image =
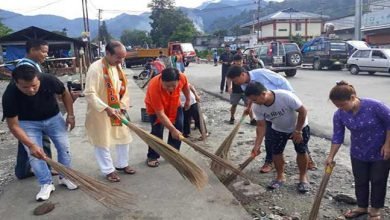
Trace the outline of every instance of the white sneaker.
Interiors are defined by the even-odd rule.
[[[41,188],[39,192],[36,196],[36,199],[37,201],[41,201],[48,200],[50,196],[51,192],[55,191],[55,188],[53,184],[51,183],[52,184],[47,184],[41,185]]]
[[[69,190],[73,190],[78,188],[78,186],[74,183],[69,180],[70,179],[64,178],[60,178],[60,176],[58,181],[60,185],[62,185],[66,186]]]

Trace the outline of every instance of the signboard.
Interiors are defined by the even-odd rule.
[[[377,11],[377,12],[368,13],[363,15],[362,27],[363,29],[366,28],[377,26],[388,25],[390,25],[390,9],[386,9],[386,10]]]

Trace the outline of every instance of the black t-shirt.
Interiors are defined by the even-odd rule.
[[[220,59],[220,61],[225,62],[231,63],[233,60],[233,54],[230,52],[223,52],[225,53],[221,54]],[[224,66],[230,66],[230,64],[221,64]]]
[[[38,92],[33,96],[28,96],[23,93],[17,88],[15,83],[11,82],[7,87],[3,95],[2,99],[3,113],[4,117],[9,118],[17,116],[19,120],[39,121],[47,119],[54,116],[59,113],[59,109],[55,94],[63,94],[65,90],[65,86],[59,79],[54,76],[47,74],[39,74],[38,76],[40,80],[40,86]]]

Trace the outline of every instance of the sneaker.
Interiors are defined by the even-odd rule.
[[[73,190],[78,188],[78,186],[74,183],[69,180],[70,179],[64,178],[59,178],[58,182],[61,186],[62,185],[66,186],[69,190]]]
[[[272,163],[266,162],[264,164],[260,169],[260,173],[269,173],[273,168]]]
[[[250,125],[255,126],[257,125],[257,121],[254,119],[253,118],[250,122]]]
[[[41,185],[41,188],[39,192],[36,196],[36,200],[39,201],[44,201],[49,199],[51,192],[55,191],[55,188],[53,184],[51,183],[49,184],[47,184]]]
[[[235,120],[236,119],[232,118],[229,120],[229,124],[234,124]]]
[[[313,160],[311,156],[309,154],[308,168],[307,166],[308,170],[313,170],[311,171],[316,170],[317,170],[317,168],[316,164]]]

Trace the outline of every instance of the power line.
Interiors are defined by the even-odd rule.
[[[35,11],[49,6],[60,2],[64,0],[57,0],[46,4],[30,10],[25,11],[22,13],[26,13]],[[22,14],[16,14],[18,15],[14,15],[9,17],[2,18],[2,20],[5,20],[21,16],[25,16]]]

